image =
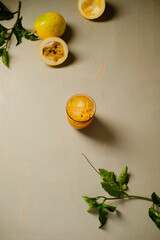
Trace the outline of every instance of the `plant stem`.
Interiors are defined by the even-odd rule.
[[[20,17],[21,5],[21,1],[19,1],[19,3],[17,13],[18,13],[17,16],[17,20],[16,23],[18,21]]]
[[[16,21],[14,25],[11,29],[11,31],[6,42],[6,50],[8,50],[10,41],[13,34],[14,28],[18,21],[20,17],[21,6],[21,2],[19,0],[18,9],[15,13],[16,14],[17,12],[17,17]]]
[[[96,172],[97,173],[99,174],[99,172],[92,164],[87,157],[86,157],[84,153],[82,153],[82,154],[88,162],[90,165]]]
[[[143,197],[144,196],[132,195],[124,195],[126,196],[117,197],[109,198],[102,196],[97,196],[96,198],[97,200],[101,198],[102,198],[106,201],[107,200],[115,200],[120,199],[133,198],[140,199],[148,201],[153,202],[151,198]]]
[[[107,200],[113,200],[120,199],[133,198],[140,199],[148,201],[153,202],[151,198],[143,197],[144,196],[133,195],[129,195],[125,192],[122,193],[126,195],[124,195],[119,197],[107,198],[103,196],[97,196],[96,198],[97,200],[101,198],[105,199],[102,201],[105,202]],[[88,162],[90,165],[96,172],[97,173],[100,175],[99,171],[96,169],[85,155],[83,152],[82,154]]]
[[[6,44],[6,50],[8,50],[10,41],[13,33],[13,27],[7,39]]]
[[[153,202],[151,198],[141,196],[133,195],[126,195],[128,196],[124,196],[124,198],[135,198],[144,200],[148,201]]]

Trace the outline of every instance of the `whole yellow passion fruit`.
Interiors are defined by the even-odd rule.
[[[49,12],[39,16],[35,21],[34,26],[34,31],[41,39],[45,39],[51,37],[61,37],[65,31],[66,27],[66,23],[64,17],[58,13],[54,12]]]

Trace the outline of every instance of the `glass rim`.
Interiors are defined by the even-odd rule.
[[[96,111],[96,106],[95,102],[91,97],[86,94],[76,94],[71,97],[69,99],[66,104],[66,112],[69,118],[74,121],[80,123],[85,123],[89,121],[94,118]],[[94,114],[87,120],[83,121],[79,121],[74,119],[68,114],[67,110],[67,106],[69,102],[72,98],[77,97],[78,96],[84,96],[88,98],[93,102],[94,108]]]

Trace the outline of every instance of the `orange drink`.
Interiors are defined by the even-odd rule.
[[[95,114],[96,106],[94,100],[90,97],[86,95],[82,94],[78,94],[73,96],[68,100],[66,107],[67,117],[67,118],[69,122],[74,128],[81,129],[85,128],[90,125],[93,120]]]

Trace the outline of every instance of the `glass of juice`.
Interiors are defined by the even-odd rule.
[[[68,101],[66,106],[67,118],[69,122],[71,125],[72,126],[77,129],[81,129],[85,128],[90,125],[93,120],[95,115],[96,107],[94,100],[90,97],[84,94],[79,94],[72,96]]]

